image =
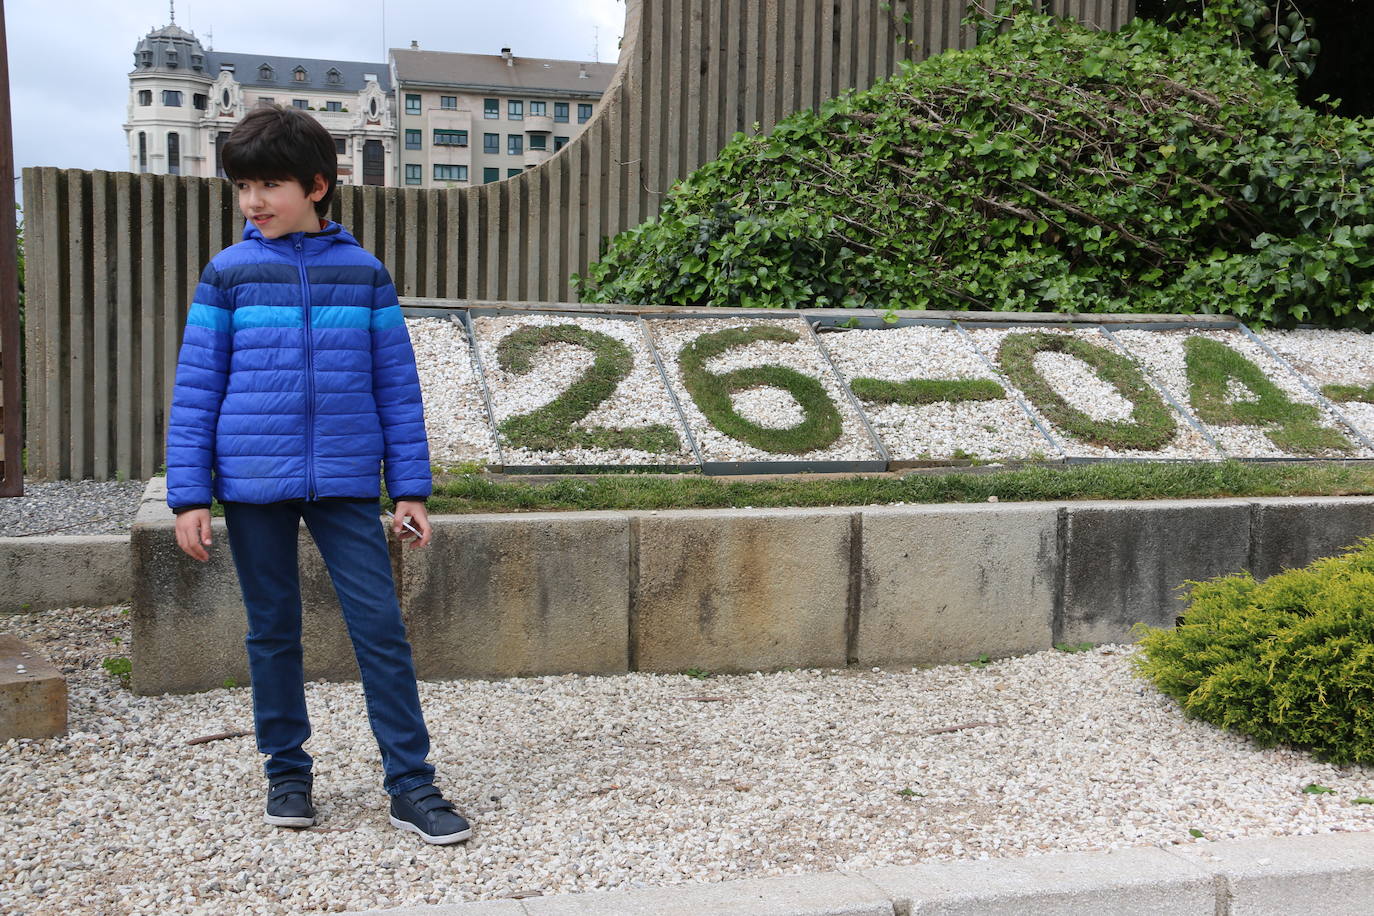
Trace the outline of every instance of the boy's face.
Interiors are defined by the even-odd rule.
[[[240,211],[267,239],[275,239],[296,232],[316,232],[320,230],[320,220],[313,205],[328,192],[324,176],[316,175],[314,188],[308,193],[295,179],[239,179],[235,181]]]

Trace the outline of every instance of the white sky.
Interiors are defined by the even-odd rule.
[[[624,0],[502,0],[498,3],[448,0],[175,0],[177,24],[194,32],[205,45],[230,52],[383,62],[386,47],[407,47],[414,39],[425,49],[495,54],[508,45],[516,55],[585,60],[616,61],[624,20]],[[169,22],[168,0],[5,0],[16,173],[28,166],[118,170],[127,168],[127,148],[123,128],[135,45],[148,31]]]

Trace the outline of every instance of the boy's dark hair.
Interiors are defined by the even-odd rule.
[[[221,147],[220,156],[224,172],[232,180],[295,180],[308,193],[314,188],[314,179],[317,174],[324,176],[328,189],[323,198],[314,204],[318,216],[324,217],[332,201],[337,183],[337,158],[334,138],[318,121],[298,109],[273,105],[255,108],[233,129]]]

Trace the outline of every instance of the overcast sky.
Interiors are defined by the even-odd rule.
[[[624,21],[624,0],[502,0],[496,3],[447,0],[175,0],[176,24],[194,32],[206,46],[232,52],[376,62],[385,61],[385,47],[407,47],[415,39],[424,49],[494,54],[509,45],[516,55],[615,62]],[[168,0],[4,0],[17,174],[28,166],[120,170],[128,168],[124,124],[134,47],[147,32],[169,22]]]

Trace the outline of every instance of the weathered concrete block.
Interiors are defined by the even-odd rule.
[[[182,693],[221,687],[228,678],[243,686],[249,683],[245,638],[248,624],[224,520],[213,518],[209,561],[202,563],[184,554],[176,544],[173,515],[163,502],[145,499],[131,534],[134,587],[132,607],[133,629],[132,688],[138,694]],[[298,544],[302,607],[302,638],[306,679],[357,680],[358,671],[339,605],[322,558],[302,523]]]
[[[402,606],[409,609],[408,629],[420,678],[493,677],[575,672],[608,674],[628,671],[629,564],[630,560],[629,517],[612,513],[549,513],[532,515],[433,516],[434,537],[427,549],[404,549],[401,582]]]
[[[1186,595],[1178,589],[1183,583],[1241,571],[1249,563],[1250,503],[1231,500],[1181,500],[1144,503],[1120,502],[1070,503],[1066,510],[1062,620],[1055,641],[1106,643],[1132,641],[1132,626],[1139,621],[1155,626],[1171,626],[1186,604]]]
[[[851,510],[707,510],[667,512],[637,516],[637,571],[631,632],[638,670],[669,672],[697,667],[720,672],[776,669],[780,667],[840,667],[846,663],[846,614],[851,562]]]
[[[1266,578],[1287,569],[1300,568],[1319,558],[1336,555],[1362,538],[1374,536],[1374,498],[1366,497],[1312,498],[1299,500],[1278,498],[1253,500],[1251,571],[1258,578]]]
[[[1217,898],[1211,874],[1155,848],[1132,848],[1103,853],[1087,853],[869,869],[859,873],[890,895],[898,911],[916,916],[1079,916],[1090,913],[1117,916],[1214,916]]]
[[[0,596],[0,614],[74,607],[98,607],[129,602],[132,588],[129,559],[129,537],[124,535],[90,535],[82,536],[0,537],[0,566],[6,586]]]
[[[37,651],[16,637],[0,634],[0,743],[13,738],[45,738],[63,736],[67,730],[67,689],[65,679],[57,669]]]
[[[1043,504],[864,508],[862,515],[862,586],[856,650],[860,665],[936,664],[967,661],[985,652],[1002,656],[1050,648],[1059,568],[1057,528],[1059,508]]]
[[[1365,916],[1374,910],[1374,833],[1344,833],[1315,836],[1246,839],[1174,847],[1170,853],[1221,878],[1228,901],[1227,916],[1290,916],[1294,914],[1319,912],[1325,916]]]
[[[860,878],[831,873],[684,885],[659,888],[528,898],[522,901],[529,916],[700,916],[705,913],[726,916],[893,916],[894,909],[887,896]]]
[[[363,911],[350,911],[342,916],[527,916],[527,911],[518,900],[490,900],[452,904],[430,905]]]

